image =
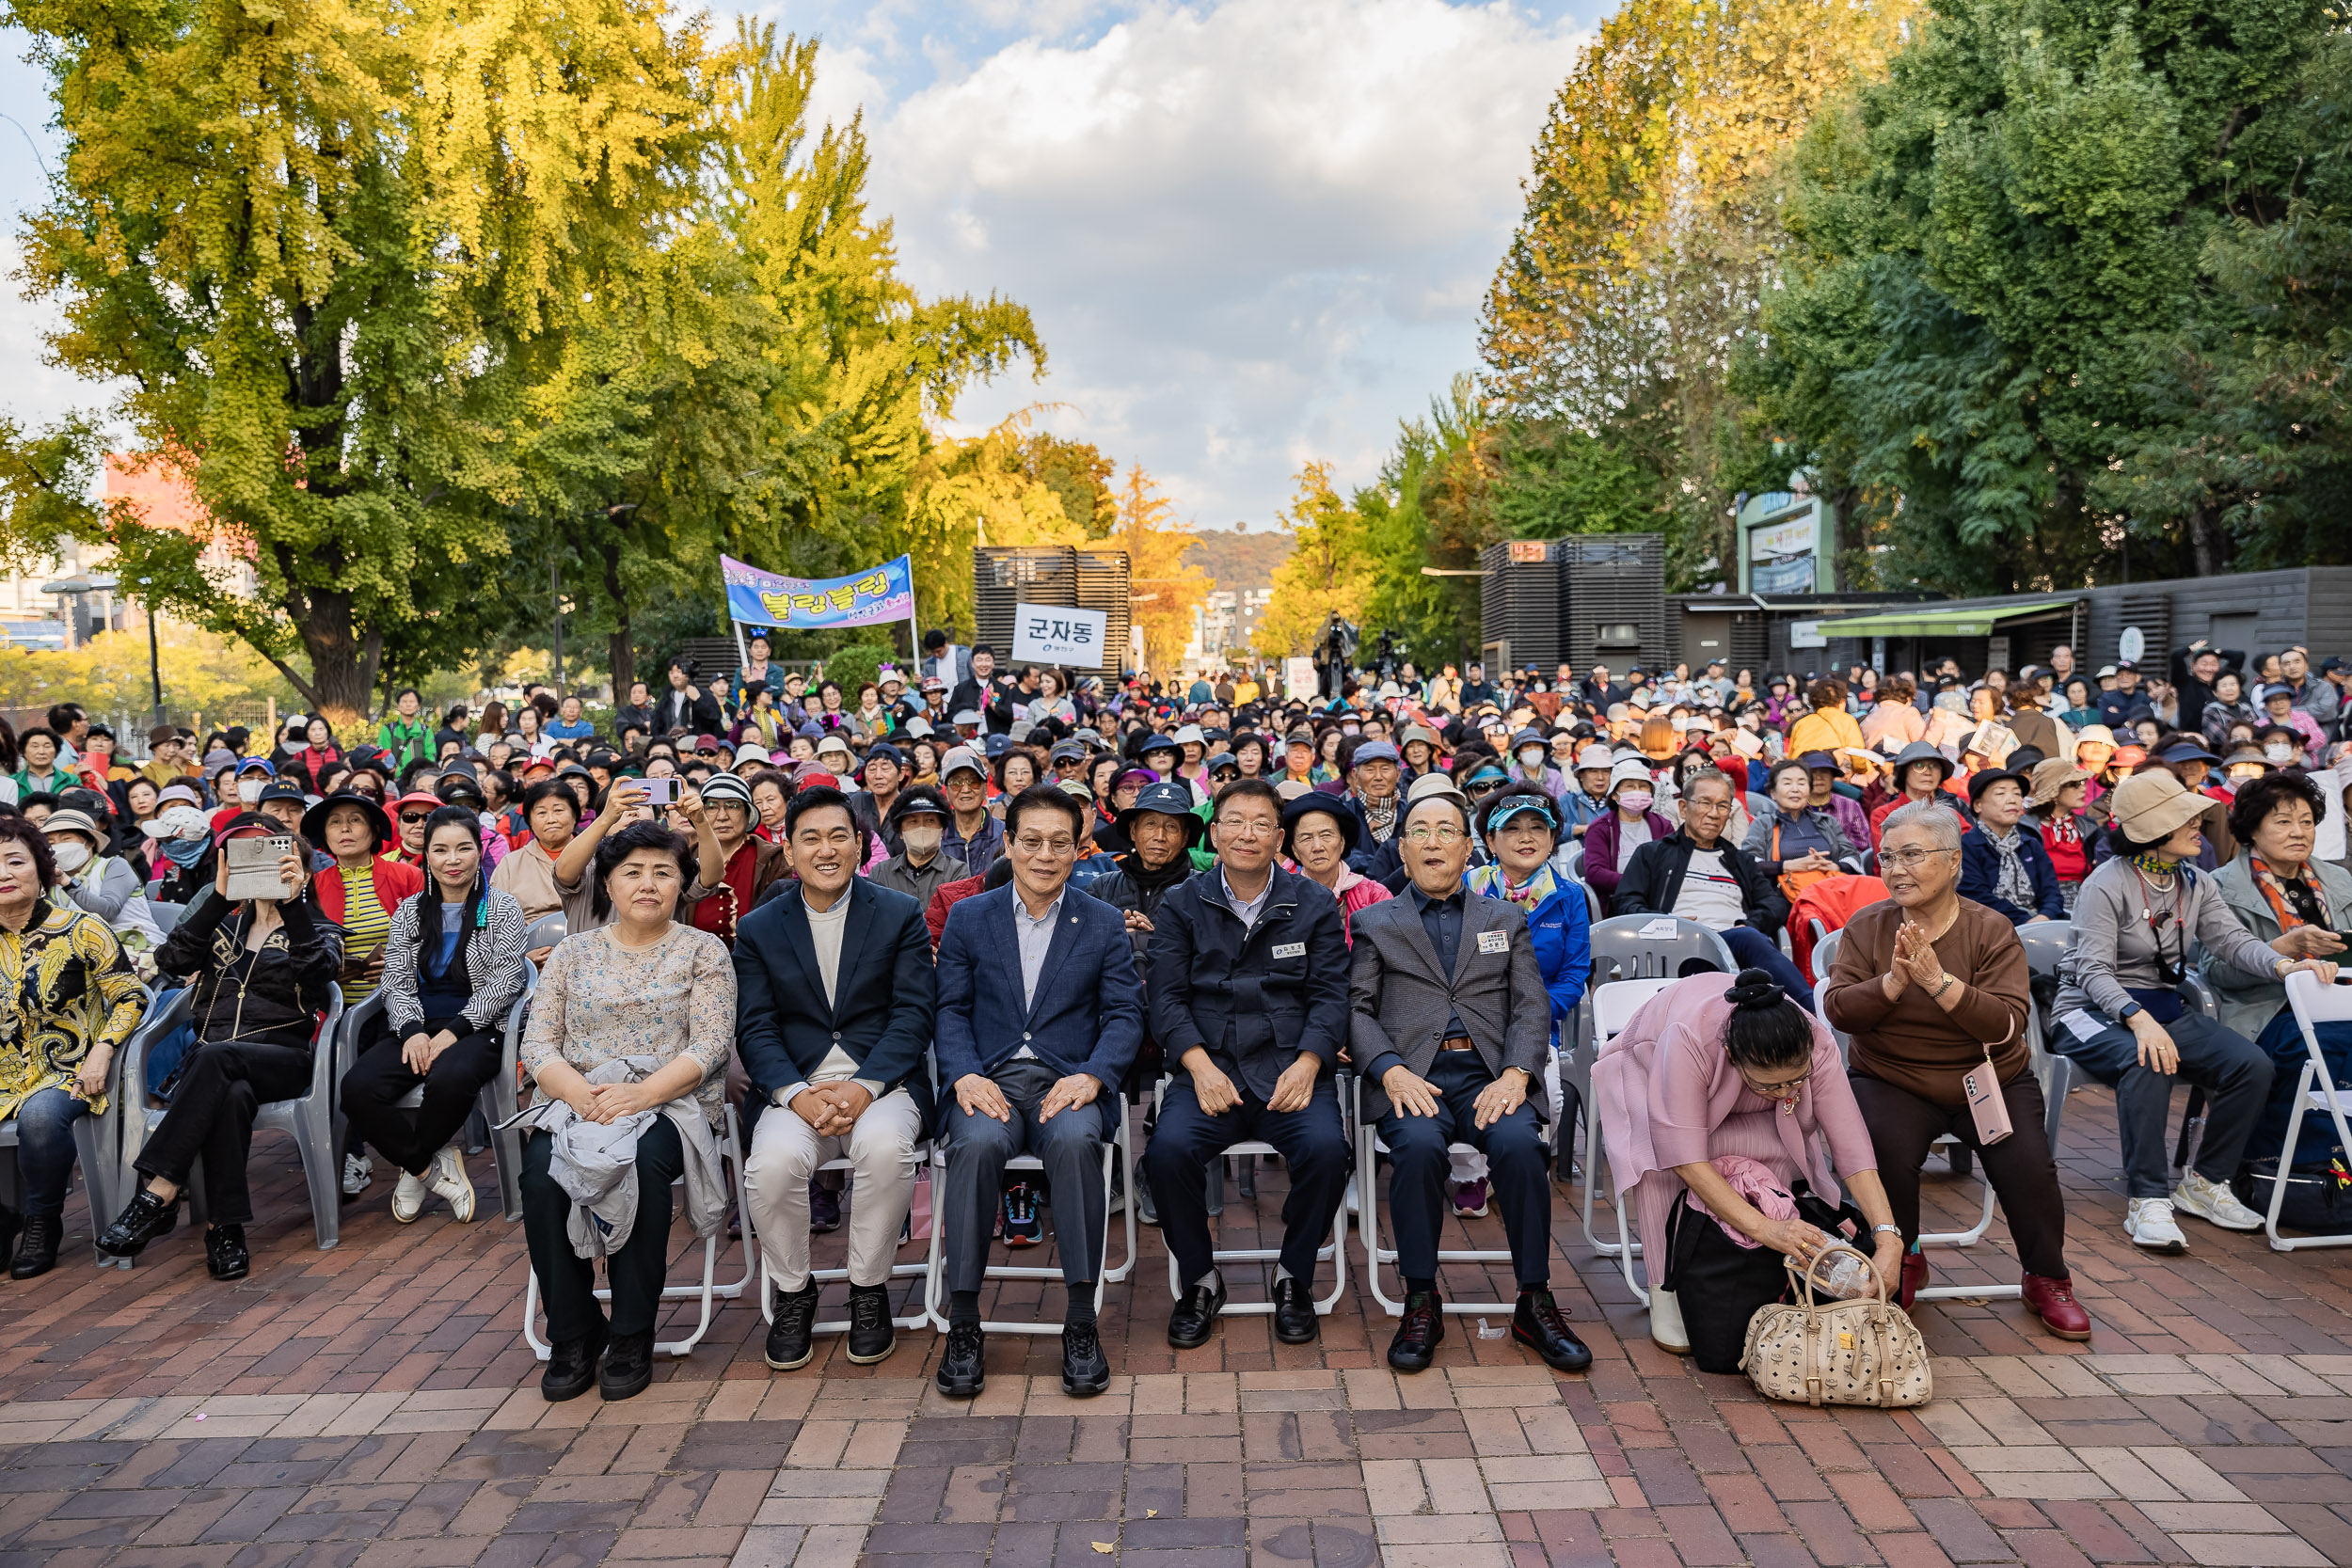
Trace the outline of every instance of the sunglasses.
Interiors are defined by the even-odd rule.
[[[399,821],[404,824],[421,824],[426,822],[429,818],[430,813],[415,812],[413,813],[404,813],[399,816]]]

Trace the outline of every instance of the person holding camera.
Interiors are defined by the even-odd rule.
[[[133,1165],[144,1181],[95,1244],[106,1256],[131,1258],[173,1228],[192,1165],[202,1158],[210,1222],[206,1238],[207,1268],[216,1280],[241,1279],[251,1270],[243,1227],[253,1219],[246,1168],[256,1114],[262,1103],[297,1097],[310,1086],[316,1033],[342,967],[343,929],[319,914],[307,893],[312,847],[297,834],[278,863],[276,893],[231,901],[229,846],[241,839],[284,836],[278,822],[246,811],[219,829],[215,839],[217,865],[214,886],[193,902],[156,955],[160,973],[192,986],[196,1042],[187,1052],[163,1120],[147,1138]]]

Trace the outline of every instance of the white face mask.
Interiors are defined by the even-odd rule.
[[[2292,745],[2280,742],[2273,742],[2265,746],[2264,750],[2265,757],[2274,764],[2284,765],[2294,757],[2296,750]]]
[[[238,797],[243,803],[250,805],[257,801],[265,782],[259,774],[239,779],[236,785]]]
[[[70,876],[77,873],[88,863],[92,852],[87,844],[76,838],[60,842],[53,842],[51,847],[53,858],[60,872]]]
[[[1518,752],[1518,759],[1523,768],[1531,770],[1542,767],[1546,760],[1546,752],[1540,749],[1530,747]]]

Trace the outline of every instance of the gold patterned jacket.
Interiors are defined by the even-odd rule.
[[[89,912],[42,904],[38,921],[20,933],[0,927],[0,1120],[11,1116],[27,1097],[43,1088],[65,1085],[80,1096],[73,1075],[94,1048],[119,1049],[143,1018],[148,997],[127,956],[105,922]],[[93,1113],[105,1109],[103,1095],[92,1101]]]

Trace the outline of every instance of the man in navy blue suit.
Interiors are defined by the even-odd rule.
[[[984,1342],[978,1303],[1004,1165],[1025,1150],[1042,1162],[1051,1192],[1066,1293],[1062,1381],[1066,1393],[1088,1397],[1106,1388],[1110,1371],[1097,1334],[1095,1291],[1104,1259],[1107,1214],[1102,1152],[1124,1109],[1119,1087],[1141,1045],[1140,982],[1121,911],[1068,886],[1088,826],[1084,805],[1056,785],[1035,785],[1008,804],[1003,834],[1013,875],[1010,884],[958,902],[947,918],[937,960],[936,1059],[951,1099],[941,1109],[948,1159],[942,1205],[950,1303],[948,1338],[935,1381],[947,1397],[976,1398],[984,1384]]]
[[[788,1370],[808,1363],[818,1293],[809,1260],[809,1179],[825,1161],[847,1157],[855,1172],[848,1262],[850,1317],[847,1349],[851,1362],[869,1365],[889,1355],[895,1339],[886,1291],[914,1186],[914,1154],[934,1109],[925,1059],[934,1024],[935,981],[921,909],[913,898],[855,875],[866,859],[867,838],[840,790],[813,784],[796,794],[787,809],[786,833],[798,877],[739,921],[733,954],[738,991],[737,1047],[756,1098],[764,1103],[744,1171],[748,1203],[766,1263],[780,1290],[765,1351],[770,1366]]]

